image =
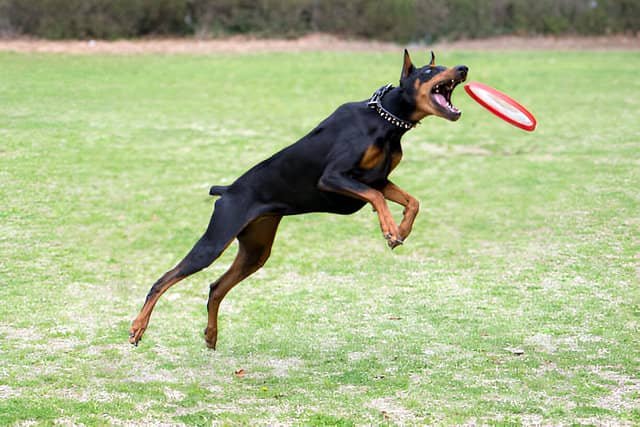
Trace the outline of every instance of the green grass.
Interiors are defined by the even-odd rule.
[[[203,339],[208,285],[227,268],[236,250],[234,246],[211,268],[175,286],[160,300],[140,348],[127,345],[128,328],[153,281],[186,253],[205,228],[212,206],[208,185],[229,183],[244,170],[303,135],[342,102],[366,98],[381,85],[399,78],[401,55],[329,53],[192,56],[84,56],[0,53],[0,425],[29,422],[97,425],[126,423],[359,425],[364,424],[640,424],[640,157],[638,53],[569,52],[473,53],[450,51],[439,54],[441,64],[468,64],[471,78],[501,88],[533,109],[540,127],[530,135],[493,118],[459,90],[453,100],[465,113],[457,124],[430,117],[404,138],[405,157],[392,179],[422,201],[422,211],[405,246],[389,252],[370,208],[348,217],[316,214],[284,219],[268,266],[235,288],[221,305],[218,351],[207,351]]]

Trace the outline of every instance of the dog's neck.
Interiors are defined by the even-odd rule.
[[[405,121],[416,123],[420,121],[425,115],[417,114],[415,102],[409,101],[403,89],[399,87],[395,87],[381,98],[381,105],[391,113]]]

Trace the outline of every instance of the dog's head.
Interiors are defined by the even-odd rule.
[[[468,66],[460,65],[450,68],[436,65],[434,52],[431,52],[431,60],[429,64],[419,68],[414,66],[407,50],[405,48],[403,66],[400,81],[400,85],[407,100],[415,105],[415,118],[419,119],[429,115],[436,115],[452,121],[458,120],[462,112],[451,104],[452,93],[458,84],[466,80]]]

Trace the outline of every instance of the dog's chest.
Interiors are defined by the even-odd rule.
[[[362,182],[369,183],[385,180],[391,172],[399,163],[402,157],[402,151],[399,141],[386,141],[382,143],[375,142],[368,146],[365,150],[358,164],[360,179]]]

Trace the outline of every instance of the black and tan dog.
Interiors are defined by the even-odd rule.
[[[409,236],[419,206],[417,200],[387,179],[402,158],[401,137],[423,118],[432,114],[455,122],[462,113],[451,104],[451,95],[456,86],[467,78],[467,66],[448,68],[436,65],[433,51],[429,65],[415,68],[406,49],[399,87],[386,86],[379,89],[369,100],[344,104],[302,139],[253,167],[229,186],[213,186],[210,195],[222,196],[216,202],[207,230],[183,260],[154,283],[139,314],[130,328],[130,342],[137,345],[147,328],[152,311],[160,296],[175,283],[209,266],[237,238],[239,242],[238,254],[228,271],[210,286],[208,305],[208,324],[204,335],[208,346],[215,349],[217,338],[217,316],[220,303],[232,287],[259,269],[267,260],[282,216],[314,212],[349,214],[356,212],[369,202],[377,213],[383,235],[391,249],[399,245]],[[392,217],[385,199],[404,206],[403,219],[398,226]]]

